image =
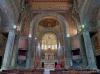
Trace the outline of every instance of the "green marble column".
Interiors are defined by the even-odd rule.
[[[71,41],[71,37],[66,37],[65,44],[65,50],[66,62],[66,68],[70,68],[68,67],[72,66],[72,55],[71,50],[72,52]]]
[[[27,69],[32,68],[32,64],[33,60],[32,62],[33,57],[31,56],[35,53],[32,52],[32,38],[29,38],[28,41],[28,50],[27,57],[26,68],[29,68]]]
[[[14,68],[16,68],[17,63],[16,62],[17,60],[18,48],[19,37],[20,36],[16,35],[15,40],[13,51],[11,63],[11,67]]]
[[[82,59],[82,65],[80,66],[85,67],[86,67],[88,62],[87,63],[87,58],[85,48],[83,37],[80,33],[78,36],[80,43],[80,51]]]
[[[84,41],[85,45],[86,52],[88,64],[89,69],[90,68],[97,68],[96,65],[95,57],[94,56],[93,47],[91,41],[90,36],[88,31],[84,31],[83,34]]]
[[[10,63],[11,61],[13,48],[15,36],[15,34],[14,30],[12,31],[10,31],[8,35],[8,38],[6,46],[4,55],[3,60],[2,66],[1,69],[7,69],[11,67]]]

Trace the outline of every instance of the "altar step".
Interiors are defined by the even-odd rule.
[[[26,70],[19,70],[15,69],[13,70],[4,70],[1,72],[0,73],[1,74],[44,74],[44,70],[42,69],[38,69]]]
[[[71,70],[66,70],[68,71],[64,70],[64,71],[57,70],[53,71],[50,71],[50,74],[100,74],[100,72],[94,71],[83,71]]]
[[[44,69],[44,74],[50,74],[50,69]]]
[[[45,71],[42,69],[34,69],[32,70],[4,70],[1,72],[0,73],[1,74],[100,74],[100,71],[94,70],[81,70],[83,69],[79,70],[73,70],[75,69],[71,70],[57,70]]]

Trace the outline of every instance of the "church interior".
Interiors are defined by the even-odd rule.
[[[0,0],[0,74],[100,74],[100,22],[100,0]]]

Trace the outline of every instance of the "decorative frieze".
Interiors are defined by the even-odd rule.
[[[68,10],[72,5],[66,2],[32,2],[32,9],[35,10]]]

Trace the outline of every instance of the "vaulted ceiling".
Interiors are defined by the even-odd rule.
[[[88,19],[90,23],[90,25],[93,24],[94,26],[96,18],[98,21],[99,19],[99,15],[100,11],[99,13],[100,7],[100,0],[7,0],[9,1],[5,0],[0,0],[0,17],[2,18],[1,21],[0,26],[8,26],[6,27],[11,26],[11,28],[14,23],[15,25],[19,23],[17,21],[20,15],[19,15],[21,7],[21,2],[24,1],[25,1],[25,2],[28,6],[29,9],[31,9],[31,11],[40,11],[38,12],[43,11],[50,11],[48,10],[57,11],[65,11],[67,14],[67,11],[71,11],[73,7],[74,2],[72,1],[76,1],[79,3],[77,4],[80,9],[79,8],[80,12],[79,11],[80,15],[81,16],[88,17]],[[85,19],[87,18],[79,17],[84,19],[81,20]],[[97,13],[95,12],[96,10],[97,12]],[[81,13],[82,10],[82,15]],[[18,9],[20,10],[17,10]]]

